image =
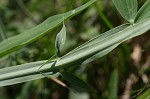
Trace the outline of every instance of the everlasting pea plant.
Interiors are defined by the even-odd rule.
[[[57,35],[55,43],[55,49],[56,49],[55,53],[53,57],[47,60],[40,61],[28,63],[24,64],[0,69],[0,86],[5,86],[33,80],[38,79],[45,77],[51,77],[49,78],[57,77],[60,75],[74,87],[77,88],[81,87],[80,90],[85,90],[90,88],[91,89],[88,84],[87,84],[74,75],[65,71],[65,68],[69,68],[71,67],[80,65],[85,61],[92,58],[99,58],[109,53],[110,52],[120,44],[123,42],[132,38],[140,35],[146,32],[150,29],[150,0],[147,0],[143,6],[138,10],[138,4],[137,0],[112,0],[114,4],[118,11],[121,15],[127,22],[128,23],[123,24],[95,37],[69,52],[65,55],[62,56],[62,52],[65,44],[66,38],[66,33],[67,33],[65,25],[65,20],[66,20],[74,16],[93,4],[97,0],[91,0],[85,4],[71,11],[53,16],[47,19],[39,25],[16,36],[14,36],[5,40],[0,43],[0,56],[1,58],[15,51],[36,40],[63,23],[63,26],[61,30]]]

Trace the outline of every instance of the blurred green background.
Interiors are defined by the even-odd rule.
[[[149,87],[150,61],[150,33],[146,33],[143,35],[127,41],[117,47],[117,48],[107,55],[101,58],[80,66],[68,69],[68,71],[73,73],[77,75],[81,78],[85,80],[93,87],[95,91],[90,93],[80,93],[69,90],[65,88],[53,81],[47,78],[42,79],[25,83],[18,84],[0,88],[0,99],[107,99],[107,98],[111,99],[110,93],[114,92],[117,96],[118,99],[128,99],[136,97]],[[21,33],[26,30],[35,26],[39,24],[47,18],[51,16],[69,11],[89,1],[90,0],[0,0],[0,42],[8,38]],[[113,4],[111,0],[97,0],[97,2],[90,7],[69,20],[68,19],[65,23],[67,30],[67,39],[64,54],[70,51],[76,47],[92,38],[125,22],[119,14]],[[61,26],[34,42],[25,47],[20,50],[13,53],[6,57],[0,59],[0,68],[31,62],[48,59],[54,54],[55,48],[54,44],[56,35],[60,30]],[[138,0],[139,4],[139,7],[146,1],[144,0]],[[61,80],[67,84],[68,83],[61,78],[58,78]]]

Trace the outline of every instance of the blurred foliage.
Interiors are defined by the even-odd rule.
[[[80,77],[86,80],[96,91],[92,93],[80,94],[76,96],[74,96],[76,92],[73,92],[59,85],[51,80],[47,78],[30,82],[0,88],[0,98],[3,99],[74,99],[74,97],[81,95],[82,99],[107,99],[110,93],[110,85],[118,86],[116,87],[118,88],[113,90],[118,90],[118,98],[122,99],[126,96],[133,97],[133,98],[139,95],[145,91],[137,91],[142,88],[149,88],[149,77],[150,71],[149,67],[150,63],[150,42],[149,40],[150,36],[149,32],[143,35],[130,40],[122,44],[109,54],[88,64],[77,67],[72,68],[67,71],[80,75]],[[89,0],[0,0],[0,41],[18,34],[28,29],[37,25],[50,16],[68,11],[77,7],[87,2]],[[76,16],[66,22],[67,34],[67,39],[64,54],[86,41],[95,36],[121,24],[125,22],[123,19],[118,13],[111,0],[98,0],[94,5],[80,13]],[[47,59],[51,57],[55,52],[55,46],[54,46],[56,34],[57,34],[61,27],[57,28],[50,33],[39,39],[31,44],[16,52],[4,58],[0,59],[0,68],[7,67],[13,65]],[[137,53],[136,56],[141,58],[137,61],[134,57],[130,57],[137,51],[136,49],[137,45],[141,50],[137,50],[141,55],[139,57]],[[117,69],[118,75],[117,73],[118,78],[113,81],[112,72]],[[146,1],[144,0],[139,0],[139,7]],[[129,79],[133,83],[131,84],[128,83]],[[112,83],[116,82],[119,84],[111,84],[111,80]],[[126,88],[131,87],[128,89]]]

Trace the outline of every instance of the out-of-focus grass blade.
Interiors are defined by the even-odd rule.
[[[17,98],[15,99],[29,99],[30,98],[30,94],[29,94],[32,90],[33,86],[33,82],[28,82],[24,84],[23,83],[22,89],[18,94]]]
[[[147,18],[150,17],[150,0],[147,0],[144,4],[140,9],[137,14],[136,17],[135,21],[138,22]]]
[[[57,34],[55,43],[56,51],[57,56],[60,56],[63,50],[65,44],[66,38],[66,28],[64,23],[63,22],[63,26],[60,32]]]
[[[68,72],[61,72],[62,77],[69,83],[71,84],[72,88],[78,92],[91,91],[92,88],[85,82],[76,76]]]
[[[1,16],[0,19],[0,42],[6,39],[5,30],[3,23],[1,19]]]
[[[150,99],[150,88],[145,91],[135,99]]]
[[[53,16],[47,19],[42,23],[35,27],[26,31],[25,32],[20,34],[16,36],[14,36],[5,40],[0,43],[0,58],[14,51],[19,49],[28,44],[34,41],[45,34],[49,32],[55,28],[59,25],[65,20],[71,17],[72,17],[77,14],[83,10],[88,7],[96,1],[97,0],[92,0],[83,5],[71,11],[61,14]]]
[[[117,99],[118,97],[117,93],[118,95],[118,88],[117,90],[118,86],[118,71],[116,70],[114,70],[111,75],[109,83],[109,91],[108,89],[109,92],[108,99]]]
[[[119,12],[123,18],[130,22],[131,23],[133,23],[136,15],[137,14],[138,4],[137,0],[113,0],[113,2]]]

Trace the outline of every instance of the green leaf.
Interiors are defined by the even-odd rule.
[[[113,45],[109,47],[104,50],[103,50],[100,52],[94,55],[86,60],[85,60],[84,64],[88,63],[93,61],[106,55],[118,46],[120,43]]]
[[[35,74],[27,76],[20,77],[6,80],[0,81],[0,86],[5,86],[12,85],[24,82],[26,82],[38,79],[46,77],[38,73],[36,74]],[[54,78],[55,76],[55,78],[59,76],[59,73],[51,75],[51,71],[50,73],[46,73],[45,75],[50,75],[47,77],[52,78]]]
[[[19,65],[12,67],[5,68],[0,70],[0,86],[6,86],[15,84],[29,81],[38,79],[46,77],[42,75],[38,72],[37,73],[38,68],[46,61],[40,61],[38,62],[34,62],[21,65]],[[59,73],[58,73],[54,75],[50,75],[51,74],[53,73],[51,72],[46,72],[48,73],[43,73],[50,76],[48,77],[58,77],[59,75]]]
[[[63,22],[63,26],[60,32],[57,34],[55,43],[56,53],[57,56],[60,56],[63,50],[65,44],[66,38],[66,28],[64,23]]]
[[[35,27],[26,31],[25,32],[20,34],[16,36],[14,36],[5,40],[0,43],[0,58],[6,55],[7,55],[12,52],[19,49],[28,44],[34,41],[47,33],[48,33],[58,26],[59,25],[65,20],[72,17],[77,14],[83,10],[88,7],[96,1],[97,0],[92,0],[83,5],[71,11],[61,14],[53,16],[47,19],[43,22]]]
[[[140,95],[135,99],[150,99],[150,89],[148,89],[145,91]]]
[[[124,24],[122,25],[121,25],[112,29],[101,34],[95,37],[81,45],[70,52],[68,53],[76,52],[74,51],[79,50],[85,47],[91,46],[92,45],[96,43],[104,40],[108,38],[107,37],[111,36],[112,35],[116,34],[129,26],[129,24]]]
[[[149,17],[150,17],[150,0],[147,0],[144,4],[140,9],[137,14],[136,17],[135,21],[138,22],[139,22]]]
[[[105,39],[108,39],[106,38],[117,33],[121,31],[129,26],[129,24],[124,24],[120,26],[119,26],[108,31],[99,35],[92,39],[88,41],[80,46],[76,48],[72,51],[69,53],[71,53],[77,50],[81,49],[85,47],[90,46],[96,43],[97,42],[101,41]],[[90,62],[103,56],[109,53],[110,52],[120,44],[120,43],[113,45],[110,47],[104,50],[89,58],[88,58],[86,62]]]
[[[118,95],[118,88],[117,90],[118,86],[118,71],[116,70],[114,70],[111,75],[109,83],[109,91],[108,89],[109,92],[108,99],[117,99],[118,97],[117,93]]]
[[[68,72],[62,71],[64,72],[61,72],[62,77],[69,83],[70,83],[73,89],[79,92],[90,91],[91,91],[92,88],[85,82],[76,76]]]
[[[133,23],[136,15],[137,14],[138,4],[137,0],[113,0],[113,2],[119,12],[123,18],[130,22],[131,23]]]

